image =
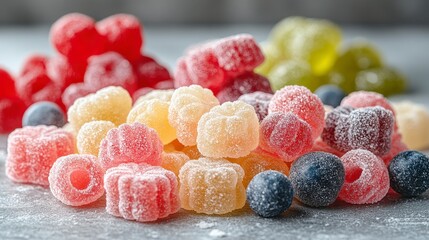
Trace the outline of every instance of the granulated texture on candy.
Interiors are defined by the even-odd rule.
[[[268,115],[268,107],[272,97],[273,97],[273,94],[257,91],[256,92],[244,94],[237,99],[253,106],[260,122]]]

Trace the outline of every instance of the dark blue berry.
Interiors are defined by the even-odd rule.
[[[247,200],[252,210],[257,214],[263,217],[273,217],[277,216],[281,214],[289,208],[292,202],[294,193],[291,183],[287,177],[287,176],[277,171],[269,170],[270,171],[265,171],[258,174],[252,179],[247,188]]]
[[[392,159],[388,167],[390,179],[390,184],[393,189],[398,193],[404,196],[409,197],[418,196],[424,193],[429,187],[429,158],[423,154],[417,151],[405,151],[400,153]]]
[[[329,105],[333,107],[335,107],[339,106],[342,100],[346,95],[344,91],[338,87],[334,85],[323,85],[316,90],[315,93],[321,100],[325,105]]]
[[[290,175],[291,181],[297,198],[304,204],[315,207],[321,207],[330,205],[335,201],[344,182],[345,176],[345,172],[341,160],[337,156],[323,152],[312,152],[299,157],[292,165]]]
[[[53,125],[59,127],[63,127],[66,122],[64,113],[59,106],[52,102],[42,101],[43,102],[38,102],[31,105],[26,111],[23,117],[22,121],[22,125],[24,126]]]

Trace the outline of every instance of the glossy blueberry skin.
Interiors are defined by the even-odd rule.
[[[302,156],[295,161],[292,165],[290,173],[290,178],[297,198],[304,204],[314,207],[323,207],[332,204],[336,199],[344,182],[345,176],[345,172],[341,160],[337,156],[323,152],[312,152]]]
[[[33,104],[28,108],[24,114],[22,121],[22,125],[24,126],[53,125],[58,127],[62,127],[66,124],[65,114],[57,104],[51,102],[44,101],[38,102]]]
[[[346,94],[343,90],[338,87],[334,85],[324,85],[320,87],[314,92],[317,95],[325,105],[329,105],[335,108],[335,107],[339,106],[342,100],[346,95]]]
[[[287,176],[277,171],[269,170],[260,173],[255,176],[248,185],[246,193],[247,195],[247,200],[252,210],[260,216],[268,218],[277,216],[281,214],[289,208],[293,199],[294,193],[292,185]]]
[[[391,188],[400,194],[406,197],[413,197],[418,196],[424,193],[429,187],[429,158],[425,155],[417,151],[405,151],[400,153],[392,159],[388,167]]]

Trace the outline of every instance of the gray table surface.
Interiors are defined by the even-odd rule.
[[[213,239],[217,238],[236,239],[429,239],[429,191],[420,198],[405,199],[389,194],[382,202],[372,205],[355,206],[339,202],[327,208],[309,208],[295,201],[291,209],[278,218],[266,219],[255,216],[247,207],[224,216],[206,216],[182,210],[164,221],[146,224],[128,221],[108,215],[104,210],[104,200],[102,199],[87,207],[74,208],[65,206],[55,199],[46,188],[29,185],[16,184],[7,179],[4,173],[4,163],[6,155],[6,135],[0,137],[0,239]],[[356,36],[366,37],[377,44],[389,63],[399,67],[411,80],[413,87],[409,93],[392,98],[394,101],[409,99],[429,105],[427,94],[429,87],[427,79],[429,72],[427,65],[429,61],[429,30],[417,28],[373,29],[347,28],[345,32],[345,38],[350,39]],[[147,28],[147,49],[170,67],[174,66],[175,59],[180,55],[185,47],[193,43],[211,38],[221,37],[240,32],[251,32],[261,42],[269,31],[269,26],[231,26],[229,27],[201,27]],[[33,52],[52,53],[47,40],[48,28],[42,26],[27,28],[0,28],[0,65],[5,66],[16,73],[25,56]]]

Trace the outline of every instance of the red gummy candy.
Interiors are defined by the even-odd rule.
[[[186,57],[181,57],[177,60],[176,69],[174,73],[174,87],[177,88],[184,86],[189,86],[193,84],[194,84],[193,80],[189,77],[187,64],[186,63]]]
[[[349,106],[354,108],[358,108],[371,107],[379,106],[391,111],[395,116],[395,110],[394,112],[393,108],[387,99],[381,94],[373,92],[362,91],[358,91],[350,94],[343,99],[341,103],[341,106]]]
[[[339,157],[341,157],[345,154],[343,152],[339,151],[334,148],[330,146],[326,143],[323,141],[321,137],[318,137],[314,142],[313,147],[311,151],[312,152],[320,151],[323,152],[330,153]]]
[[[286,162],[294,161],[296,158],[310,151],[313,143],[311,128],[309,124],[302,120],[292,113],[271,113],[261,122],[260,129],[260,138],[259,147],[268,152],[273,154],[277,154],[280,158]]]
[[[49,59],[47,56],[40,54],[34,54],[27,57],[27,58],[24,63],[21,70],[20,75],[25,75],[30,72],[39,71],[43,71],[44,73],[47,69],[47,66]]]
[[[245,94],[239,97],[238,100],[242,101],[248,104],[253,106],[260,122],[268,115],[268,110],[269,104],[273,96],[273,94],[262,92],[256,91],[256,92]]]
[[[388,171],[386,166],[382,160],[370,152],[362,149],[349,151],[341,157],[341,158],[345,171],[345,181],[339,194],[339,198],[344,201],[353,204],[370,204],[378,202],[384,198],[388,191],[390,186]]]
[[[124,57],[130,61],[134,61],[140,57],[140,51],[142,47],[143,43],[142,27],[139,21],[135,16],[127,14],[116,14],[102,20],[97,23],[96,27],[99,33],[107,39],[107,47],[108,51],[113,51],[119,53]]]
[[[6,163],[6,173],[9,178],[15,182],[30,183],[42,185],[49,185],[48,179],[49,171],[57,158],[71,154],[75,152],[75,145],[74,138],[70,132],[53,126],[42,126],[31,127],[30,126],[15,130],[8,136],[8,153]]]
[[[147,87],[145,87],[143,88],[139,89],[134,92],[132,96],[133,100],[133,104],[134,103],[141,97],[145,95],[155,89]]]
[[[94,202],[104,194],[103,181],[104,171],[95,156],[84,154],[72,154],[59,158],[55,162],[50,170],[49,177],[49,183],[50,189],[55,198],[56,198],[66,205],[75,206],[82,206]]]
[[[104,169],[108,169],[117,166],[122,163],[145,163],[156,166],[161,165],[161,157],[163,146],[159,137],[155,130],[137,122],[132,124],[124,124],[115,129],[111,129],[101,143],[99,153],[99,160]]]
[[[73,83],[83,82],[84,76],[86,69],[86,63],[72,63],[68,61],[68,59],[62,56],[55,56],[57,57],[50,58],[47,65],[47,74],[57,85],[61,86],[62,91],[63,90]]]
[[[238,99],[241,95],[258,91],[272,94],[272,90],[268,79],[260,75],[253,72],[246,72],[229,81],[223,88],[223,89],[218,92],[216,96],[221,104],[228,101],[234,101]]]
[[[117,53],[115,52],[110,52],[91,57],[88,61],[88,66],[84,78],[85,83],[89,85],[94,89],[101,89],[110,86],[120,86],[124,88],[132,94],[136,89],[136,79],[130,62]]]
[[[16,97],[15,82],[11,75],[5,70],[1,68],[0,69],[0,98],[11,97]]]
[[[399,133],[395,132],[392,135],[392,139],[390,151],[388,153],[381,157],[384,162],[385,162],[386,166],[388,166],[391,160],[398,154],[403,151],[409,150],[409,149],[402,140],[402,136]]]
[[[67,109],[71,106],[72,106],[76,99],[83,97],[89,94],[94,93],[98,90],[96,89],[95,89],[91,86],[87,84],[83,83],[74,83],[76,84],[72,84],[65,89],[62,95],[62,101],[66,107]]]
[[[65,15],[57,20],[52,26],[50,32],[50,38],[53,45],[57,51],[68,58],[70,62],[85,62],[88,57],[103,53],[106,47],[106,39],[96,30],[95,21],[91,18],[85,15],[77,13],[71,13]]]
[[[163,66],[157,62],[152,58],[147,56],[141,55],[138,60],[133,62],[133,66],[137,79],[137,87],[140,88],[144,87],[148,87],[159,88],[155,86],[161,82],[169,80],[172,81],[169,71]]]
[[[21,120],[26,109],[26,105],[24,104],[22,100],[16,97],[0,97],[0,133],[8,133],[22,126],[22,120]]]
[[[312,130],[312,135],[314,140],[318,138],[322,132],[324,127],[325,121],[325,112],[324,107],[322,101],[318,97],[305,87],[292,85],[293,86],[287,86],[276,92],[273,97],[269,105],[269,113],[276,112],[284,112],[282,113],[292,112],[300,118],[305,121],[311,126]]]

